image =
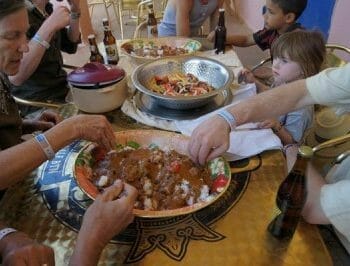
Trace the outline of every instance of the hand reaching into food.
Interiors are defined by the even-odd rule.
[[[105,246],[111,238],[118,234],[128,226],[134,220],[133,209],[134,203],[137,196],[137,192],[135,188],[129,185],[124,183],[119,180],[109,187],[100,195],[96,198],[93,204],[89,207],[85,213],[80,231],[78,237],[76,247],[71,258],[70,265],[97,265],[100,254]]]

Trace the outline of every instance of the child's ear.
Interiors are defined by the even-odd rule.
[[[296,19],[296,15],[294,13],[290,12],[291,13],[288,13],[285,15],[286,23],[290,24],[294,23],[295,19]]]

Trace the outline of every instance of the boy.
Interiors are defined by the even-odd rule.
[[[256,32],[251,35],[235,35],[227,36],[227,44],[232,44],[236,46],[245,47],[251,46],[255,44],[259,46],[263,50],[270,49],[273,42],[276,39],[282,34],[286,32],[290,32],[298,29],[302,29],[302,26],[298,23],[295,22],[300,16],[306,7],[307,5],[307,0],[266,0],[266,4],[263,9],[264,23],[264,28]],[[213,37],[212,33],[208,38]]]

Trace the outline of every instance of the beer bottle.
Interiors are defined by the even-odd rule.
[[[223,53],[225,52],[226,38],[225,15],[224,17],[225,10],[224,8],[220,8],[219,11],[219,21],[217,26],[215,29],[215,40],[214,45],[215,53],[218,54],[221,52]]]
[[[280,185],[276,197],[276,208],[274,214],[275,216],[268,226],[268,231],[275,237],[279,239],[290,239],[294,234],[300,218],[302,209],[306,200],[307,193],[306,186],[306,180],[305,173],[308,161],[313,155],[312,148],[305,146],[301,146],[298,151],[297,159],[292,169],[285,179]]]
[[[117,64],[119,60],[119,57],[117,48],[116,44],[116,40],[112,33],[110,28],[108,19],[107,18],[103,18],[104,36],[103,42],[105,46],[106,54],[108,63],[111,64]]]
[[[157,38],[158,36],[157,21],[155,17],[153,8],[153,4],[149,4],[148,7],[148,11],[147,28],[147,34],[148,38]]]
[[[88,34],[88,38],[90,50],[90,59],[89,57],[90,62],[98,62],[104,64],[104,59],[102,55],[100,53],[98,47],[96,43],[95,35],[93,34],[89,35]]]

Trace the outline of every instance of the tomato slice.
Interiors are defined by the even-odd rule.
[[[181,167],[181,165],[179,161],[173,161],[172,163],[171,161],[170,167],[170,171],[174,173],[178,173],[180,171]]]
[[[219,175],[218,175],[216,179],[214,181],[211,187],[211,191],[214,192],[221,192],[222,188],[225,187],[228,181],[228,180],[225,175],[221,174]]]

